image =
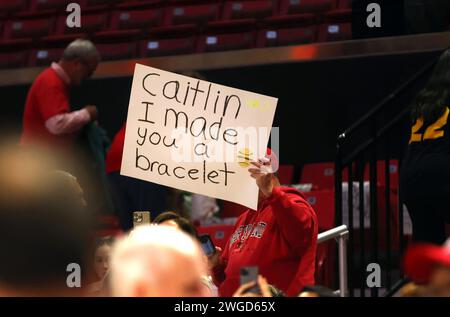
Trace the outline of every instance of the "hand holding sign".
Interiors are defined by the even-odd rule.
[[[228,200],[256,209],[257,205],[258,189],[254,181],[248,174],[249,161],[256,157],[261,157],[265,152],[276,107],[277,99],[192,78],[137,64],[136,64],[129,105],[121,174],[172,187],[217,198]],[[265,107],[263,112],[259,107],[247,107],[247,103],[256,101]]]
[[[270,159],[266,157],[261,158],[257,161],[253,161],[250,163],[254,166],[248,169],[251,177],[255,179],[258,187],[265,196],[268,197],[272,194],[273,188],[273,172],[271,164]]]

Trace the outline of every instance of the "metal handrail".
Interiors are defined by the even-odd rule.
[[[319,234],[318,235],[317,243],[319,244],[328,240],[339,237],[343,234],[348,234],[348,229],[346,225],[343,225],[336,227],[327,231],[323,232]]]
[[[334,238],[337,239],[338,244],[339,248],[338,252],[339,262],[339,295],[344,298],[347,294],[348,289],[347,280],[347,250],[346,241],[349,234],[348,229],[346,225],[342,225],[319,234],[318,236],[317,243],[319,244]]]

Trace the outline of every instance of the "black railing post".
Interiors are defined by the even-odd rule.
[[[404,213],[403,206],[403,202],[400,188],[398,191],[398,207],[399,213],[398,217],[399,221],[399,247],[400,255],[402,255],[404,251],[405,247],[404,238],[404,222],[403,211]],[[399,172],[400,174],[401,165],[401,161],[399,161]]]
[[[379,264],[378,257],[378,227],[377,222],[378,218],[377,199],[377,153],[376,148],[377,144],[374,142],[369,165],[370,195],[370,233],[372,241],[371,254],[372,263]],[[378,297],[378,287],[371,287],[371,297]]]
[[[357,167],[359,172],[359,222],[360,244],[360,262],[359,266],[360,270],[360,279],[361,277],[360,283],[361,297],[365,297],[366,282],[366,278],[364,273],[366,264],[365,253],[365,232],[364,197],[365,193],[364,192],[364,173],[365,167],[364,156],[362,153],[358,163],[359,163]]]
[[[347,167],[348,169],[348,208],[349,234],[349,240],[347,252],[348,258],[349,271],[354,272],[354,265],[355,261],[354,256],[354,251],[353,242],[354,244],[353,235],[354,229],[353,216],[353,178],[352,163]],[[353,286],[353,275],[348,273],[348,285]],[[349,296],[353,297],[354,293],[354,287],[349,287]]]
[[[386,288],[389,289],[391,288],[391,251],[392,253],[391,246],[391,218],[390,199],[391,195],[390,182],[390,163],[388,151],[388,146],[386,146],[386,154],[384,162],[385,164],[385,194],[386,222],[385,220],[386,226],[385,244],[386,248]],[[389,137],[386,141],[387,145]]]
[[[342,204],[342,166],[341,147],[343,140],[344,142],[345,135],[340,135],[337,140],[336,154],[335,163],[335,170],[334,174],[335,178],[335,194],[334,192],[335,198],[335,217],[334,221],[336,226],[343,224]],[[339,278],[336,274],[334,282],[336,286],[339,285]],[[338,265],[338,261],[336,261],[335,266],[335,272],[339,272]],[[335,254],[337,260],[338,256],[338,251],[336,250]],[[351,275],[353,273],[348,269],[348,275]],[[348,284],[347,284],[351,290],[352,285]],[[351,231],[351,228],[348,229]]]

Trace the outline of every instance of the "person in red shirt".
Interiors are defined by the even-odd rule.
[[[240,268],[248,266],[257,266],[260,274],[266,278],[270,284],[275,286],[289,296],[297,296],[305,285],[314,285],[314,278],[318,222],[315,212],[300,192],[293,188],[281,187],[279,182],[273,171],[277,169],[275,155],[267,151],[270,156],[251,163],[255,166],[248,170],[260,189],[258,206],[257,210],[247,210],[238,219],[233,233],[224,250],[217,248],[218,252],[210,258],[210,266],[212,270],[214,281],[219,288],[219,295],[229,297],[238,289],[240,281]]]
[[[89,122],[95,120],[97,116],[97,110],[95,106],[89,105],[78,111],[72,111],[69,102],[69,90],[71,86],[80,85],[83,80],[89,78],[95,70],[100,60],[100,56],[93,43],[87,40],[77,39],[67,46],[59,62],[53,63],[36,78],[29,91],[27,96],[23,119],[23,129],[21,140],[21,145],[37,145],[56,150],[61,147],[70,147],[76,132]]]

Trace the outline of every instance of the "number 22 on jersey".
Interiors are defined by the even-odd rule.
[[[411,139],[410,137],[409,145],[413,142],[420,142],[424,140],[431,140],[440,138],[444,136],[444,132],[442,129],[447,123],[448,118],[450,111],[447,106],[444,114],[435,122],[427,127],[424,133],[419,133],[422,128],[424,123],[422,118],[417,119],[416,122],[412,128]]]

